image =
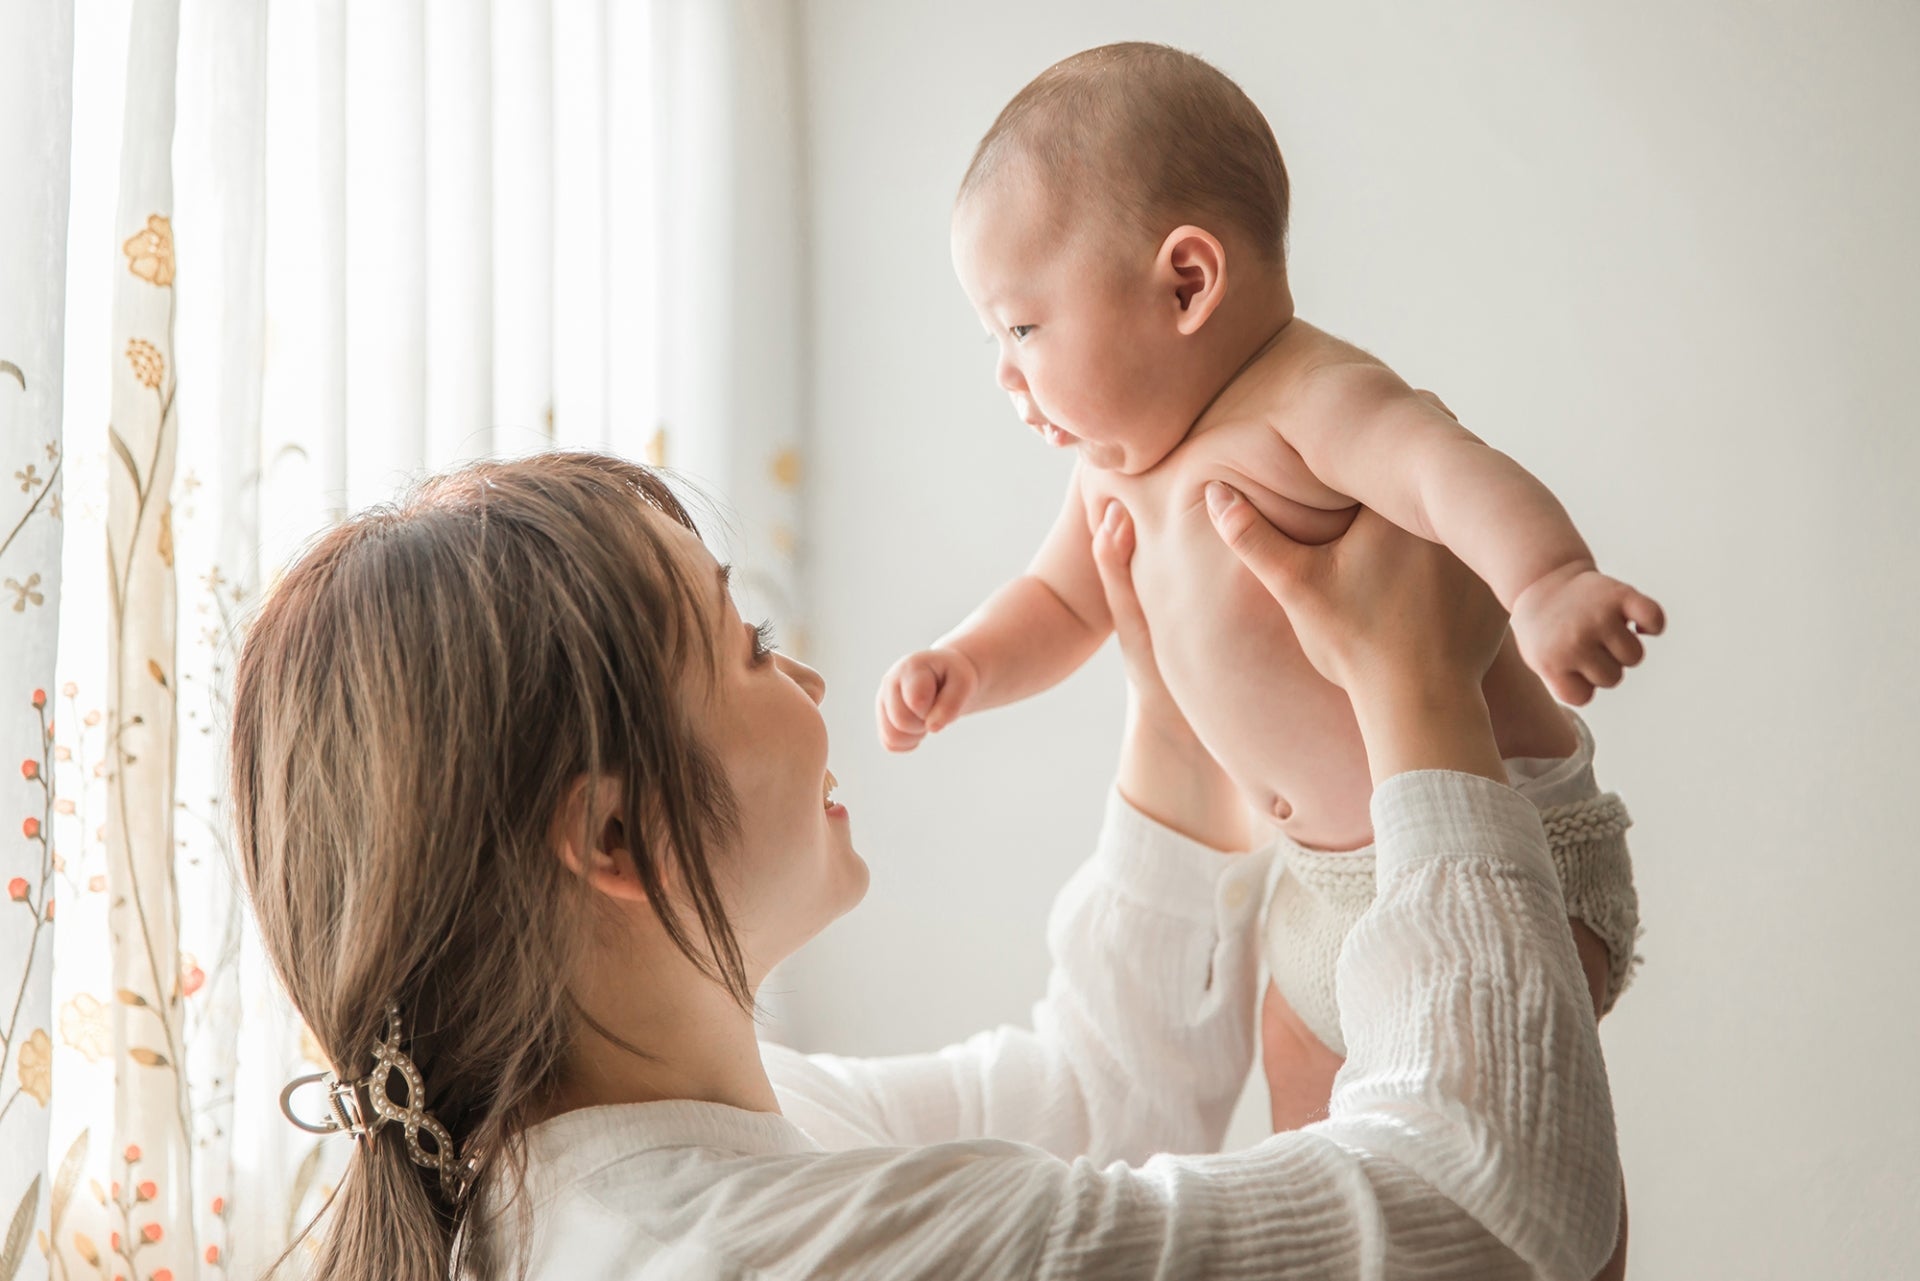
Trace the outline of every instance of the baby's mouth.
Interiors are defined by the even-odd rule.
[[[1078,438],[1050,422],[1041,412],[1032,397],[1017,393],[1013,398],[1015,411],[1024,423],[1035,430],[1047,443],[1056,448],[1063,448],[1077,443]]]
[[[825,775],[823,786],[823,809],[830,809],[833,805],[832,794],[838,785],[837,779],[829,769]]]

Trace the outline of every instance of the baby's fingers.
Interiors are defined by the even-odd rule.
[[[1665,630],[1665,612],[1658,602],[1640,592],[1630,590],[1623,604],[1623,613],[1642,635],[1659,635]]]
[[[902,674],[898,684],[901,701],[916,722],[924,722],[933,709],[941,687],[935,673],[927,667],[916,663]]]
[[[948,672],[945,679],[940,685],[934,701],[925,716],[926,727],[929,732],[938,733],[963,714],[973,691],[974,682],[968,674],[969,669],[957,667]]]
[[[1607,627],[1603,634],[1603,643],[1610,656],[1623,667],[1631,667],[1641,663],[1645,654],[1645,646],[1628,621],[1623,618],[1616,625]]]
[[[1594,694],[1594,684],[1578,671],[1568,669],[1557,672],[1548,678],[1548,683],[1555,697],[1565,704],[1576,707],[1583,706],[1590,702]]]
[[[1590,646],[1580,665],[1580,675],[1594,688],[1613,688],[1619,684],[1623,675],[1623,665],[1603,645],[1595,644]]]
[[[878,734],[883,746],[889,751],[900,752],[910,750],[918,744],[925,733],[924,721],[907,707],[901,696],[901,681],[890,677],[883,685],[876,706]]]

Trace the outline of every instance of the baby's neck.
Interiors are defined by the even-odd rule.
[[[1204,359],[1202,385],[1209,390],[1204,403],[1192,419],[1196,426],[1226,391],[1280,342],[1295,319],[1294,305],[1284,272],[1267,277],[1236,299],[1230,295],[1213,319],[1220,327]]]

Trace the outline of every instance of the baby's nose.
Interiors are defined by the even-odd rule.
[[[998,362],[996,369],[997,384],[1005,391],[1016,394],[1026,392],[1026,385],[1023,375],[1012,361],[1002,357]]]

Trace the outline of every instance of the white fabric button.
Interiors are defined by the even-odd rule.
[[[1244,885],[1237,883],[1228,886],[1223,896],[1223,902],[1226,908],[1231,911],[1237,911],[1243,908],[1248,900],[1248,891]]]

